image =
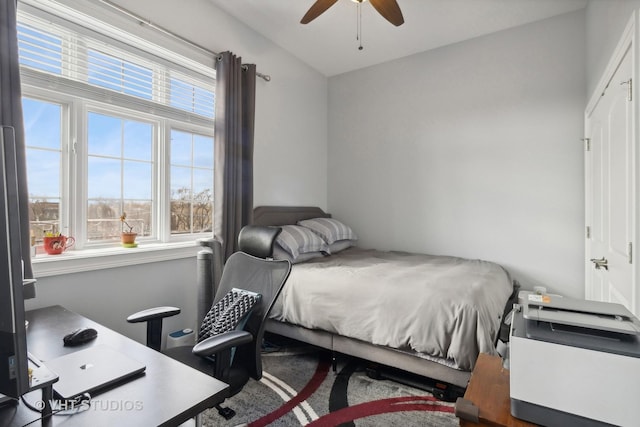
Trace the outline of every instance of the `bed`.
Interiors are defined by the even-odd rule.
[[[326,256],[322,256],[294,264],[291,274],[270,315],[266,328],[268,332],[294,339],[432,379],[459,390],[466,387],[479,352],[495,354],[495,344],[509,298],[513,295],[513,284],[507,271],[495,263],[454,257],[360,249],[357,245]],[[318,207],[261,206],[254,210],[254,225],[286,226],[314,218],[332,218]]]

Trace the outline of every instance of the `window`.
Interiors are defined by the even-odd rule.
[[[95,31],[105,26],[89,16],[24,6],[18,13],[18,38],[23,89],[23,110],[25,126],[31,227],[38,243],[47,232],[71,235],[76,239],[75,249],[95,249],[118,246],[121,229],[120,215],[125,212],[141,243],[169,243],[209,236],[213,228],[213,152],[214,74],[211,68],[145,41],[143,50],[135,37],[118,30],[117,37]],[[65,20],[67,16],[75,16],[83,25]]]
[[[176,234],[190,233],[211,232],[213,225],[212,219],[213,197],[212,185],[213,179],[213,138],[201,136],[191,133],[173,130],[171,136],[171,231]]]
[[[25,126],[27,169],[29,188],[30,217],[31,227],[35,235],[42,236],[46,233],[59,231],[60,215],[60,208],[62,203],[60,179],[62,170],[61,129],[63,105],[24,98],[23,105]]]
[[[88,112],[87,136],[88,144],[87,155],[88,159],[87,172],[87,242],[110,240],[118,241],[121,232],[120,215],[124,211],[127,215],[127,221],[141,237],[153,235],[154,223],[152,213],[153,209],[153,124],[110,115]]]

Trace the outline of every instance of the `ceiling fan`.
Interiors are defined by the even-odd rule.
[[[369,0],[372,6],[387,20],[395,26],[400,26],[405,22],[399,6],[396,0]],[[302,24],[307,24],[319,16],[337,2],[337,0],[316,0],[316,1],[307,12],[304,16],[301,21]],[[367,0],[351,0],[357,3],[361,3]]]

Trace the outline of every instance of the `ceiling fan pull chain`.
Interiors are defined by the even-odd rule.
[[[359,4],[360,3],[356,4],[356,39],[358,42],[360,35],[360,29],[359,10]]]
[[[357,40],[359,41],[359,45],[358,50],[363,50],[362,41],[362,19],[361,6],[362,2],[360,1],[358,2],[357,3]]]

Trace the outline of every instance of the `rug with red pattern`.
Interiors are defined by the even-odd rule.
[[[366,372],[366,362],[354,358],[338,357],[336,372],[332,370],[330,353],[312,346],[301,345],[276,348],[263,354],[263,377],[261,381],[251,380],[238,395],[226,400],[224,404],[236,411],[237,415],[228,421],[221,417],[215,409],[205,411],[202,422],[204,426],[308,426],[418,426],[451,427],[459,425],[458,419],[453,415],[453,403],[440,401],[424,390],[389,380],[378,380],[370,378]]]

